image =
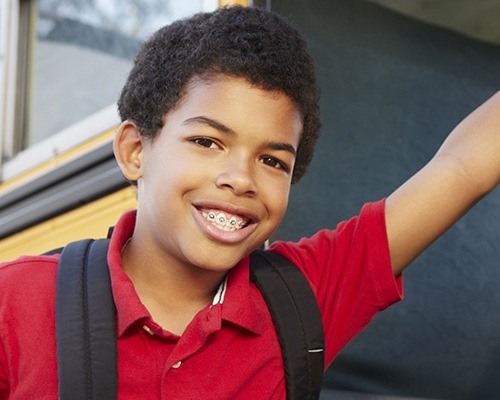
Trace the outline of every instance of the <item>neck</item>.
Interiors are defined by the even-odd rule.
[[[139,249],[135,241],[131,239],[122,252],[123,267],[125,272],[133,282],[140,298],[145,297],[154,298],[156,302],[160,302],[170,306],[186,304],[201,304],[205,305],[210,303],[226,273],[218,271],[210,271],[188,264],[182,264],[166,257],[155,256],[143,248]]]
[[[140,248],[132,239],[123,250],[122,259],[124,271],[132,281],[137,294],[143,305],[147,308],[153,319],[157,323],[164,329],[180,336],[198,312],[210,304],[216,292],[226,273],[222,272],[207,271],[192,265],[187,265],[173,262],[170,258],[156,256],[142,247]]]

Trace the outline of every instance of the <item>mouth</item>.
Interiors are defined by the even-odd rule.
[[[260,217],[257,213],[245,207],[236,206],[226,202],[200,201],[192,204],[193,215],[195,220],[200,228],[208,238],[217,242],[234,245],[243,242],[253,234],[259,225]]]
[[[237,214],[233,214],[223,211],[216,209],[199,209],[199,210],[204,218],[217,228],[223,231],[228,231],[228,232],[241,230],[249,225],[252,221],[252,219],[246,216]]]

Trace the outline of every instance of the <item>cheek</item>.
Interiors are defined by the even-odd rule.
[[[169,187],[177,187],[185,183],[186,184],[191,180],[193,176],[199,174],[203,169],[197,168],[195,161],[178,153],[169,152],[171,153],[158,155],[154,158],[147,161],[145,172],[144,179],[150,186],[154,186],[154,189],[161,191],[165,190]]]
[[[268,209],[273,218],[277,219],[279,223],[283,217],[287,209],[290,190],[290,184],[289,183],[285,184],[278,184],[270,186],[266,192],[266,202],[268,206]]]

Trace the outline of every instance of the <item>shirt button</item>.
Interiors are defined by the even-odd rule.
[[[143,329],[149,334],[152,336],[154,335],[154,333],[147,325],[143,325]]]
[[[182,361],[179,361],[174,364],[172,366],[173,369],[176,369],[180,367],[182,363]]]

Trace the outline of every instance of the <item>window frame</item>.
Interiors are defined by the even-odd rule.
[[[2,160],[13,155],[14,151],[14,134],[17,79],[18,51],[19,21],[19,13],[20,3],[16,0],[0,0],[0,97],[0,132],[2,132],[0,139],[0,179],[2,176]]]

